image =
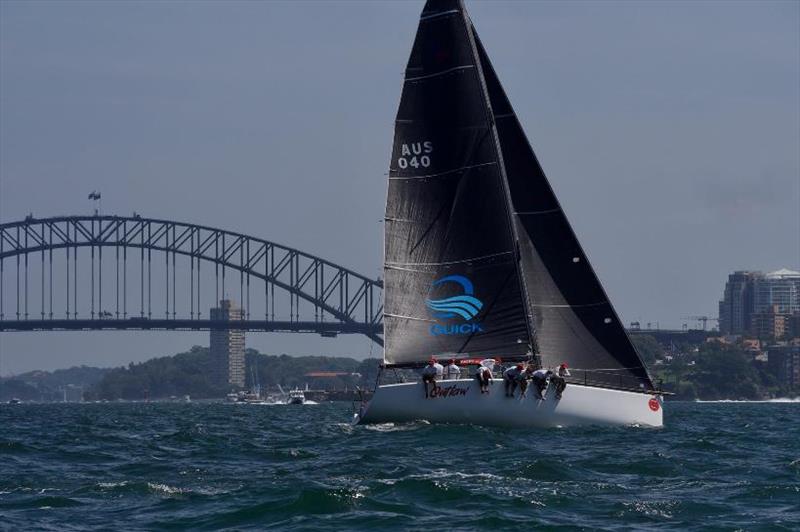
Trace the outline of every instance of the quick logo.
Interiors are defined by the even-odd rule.
[[[451,294],[454,290],[461,293],[436,299],[429,297],[426,301],[426,306],[431,310],[432,314],[437,320],[444,321],[451,320],[461,321],[465,323],[438,323],[431,326],[430,333],[435,336],[442,335],[466,335],[484,331],[480,324],[474,321],[483,307],[483,302],[474,295],[474,286],[468,278],[460,275],[450,275],[432,282],[430,294],[436,294],[440,293]]]

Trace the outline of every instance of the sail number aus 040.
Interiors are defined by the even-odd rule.
[[[434,150],[432,141],[421,141],[419,142],[403,143],[401,147],[401,155],[398,159],[397,164],[400,169],[406,169],[410,167],[415,168],[428,168],[431,164],[431,157],[430,155]]]

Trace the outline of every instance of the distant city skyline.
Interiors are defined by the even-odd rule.
[[[315,254],[374,278],[381,275],[383,215],[390,145],[402,74],[423,2],[202,2],[24,2],[0,1],[0,223],[21,220],[30,212],[38,216],[92,212],[95,203],[86,194],[99,192],[104,213],[144,215],[204,224],[269,239]],[[559,199],[622,320],[678,328],[692,315],[716,316],[727,276],[737,270],[800,270],[800,5],[796,2],[467,2],[470,13]],[[193,344],[208,345],[208,333],[0,333],[0,374],[80,365],[113,366],[183,351]],[[324,339],[309,335],[251,334],[247,343],[265,353],[380,356],[380,348],[361,336]]]

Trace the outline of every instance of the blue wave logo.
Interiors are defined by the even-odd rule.
[[[433,282],[431,290],[446,283],[455,283],[461,286],[463,294],[441,299],[426,299],[426,305],[433,311],[433,315],[438,318],[454,318],[457,316],[461,317],[464,321],[469,321],[476,317],[484,305],[478,298],[474,297],[474,287],[470,280],[463,276],[459,275],[450,275]]]

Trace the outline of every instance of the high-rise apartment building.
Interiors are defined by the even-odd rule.
[[[724,291],[723,300],[719,302],[719,322],[720,332],[724,334],[742,334],[749,328],[750,324],[753,306],[753,281],[759,276],[764,275],[760,272],[737,271],[729,275]]]
[[[757,338],[767,340],[775,340],[783,338],[789,331],[789,315],[779,311],[778,305],[774,305],[773,308],[763,312],[756,312],[752,315],[749,333]]]
[[[245,332],[241,330],[219,329],[211,329],[210,334],[210,352],[214,365],[213,381],[222,386],[226,385],[241,388],[245,387]],[[210,316],[211,320],[230,321],[236,321],[244,319],[244,314],[242,309],[235,307],[232,300],[220,300],[219,307],[210,309]]]
[[[772,310],[776,313],[789,315],[800,311],[800,272],[793,271],[786,269],[782,269],[764,275],[755,279],[754,288],[754,312],[759,313]]]
[[[730,274],[724,290],[723,300],[719,302],[719,315],[720,331],[724,334],[751,334],[768,337],[776,337],[776,332],[789,331],[788,324],[792,316],[800,313],[800,272],[784,269],[765,274],[759,271],[738,271]]]

